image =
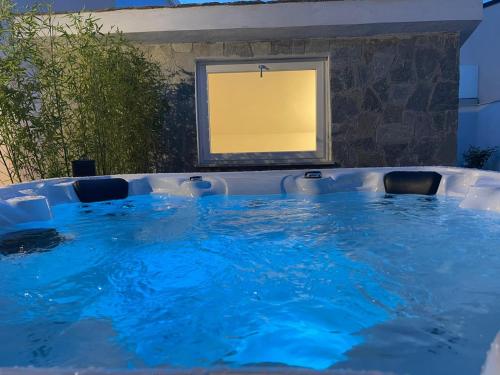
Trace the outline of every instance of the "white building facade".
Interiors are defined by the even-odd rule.
[[[500,170],[500,26],[500,0],[493,0],[485,4],[483,20],[461,49],[460,105],[459,114],[458,149],[458,159],[460,164],[463,154],[471,145],[483,148],[490,147],[499,147],[496,154],[492,157],[487,165],[488,169]]]

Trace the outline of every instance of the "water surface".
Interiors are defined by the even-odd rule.
[[[478,374],[489,346],[500,327],[500,214],[459,209],[456,199],[413,196],[390,197],[373,193],[341,193],[316,197],[288,197],[272,196],[181,198],[146,196],[105,203],[56,205],[54,221],[47,225],[58,230],[66,241],[46,252],[0,256],[0,343],[0,366],[56,366],[121,368],[227,366],[298,366],[317,369],[337,368],[374,369],[413,374]],[[40,227],[40,222],[8,229],[15,230]]]

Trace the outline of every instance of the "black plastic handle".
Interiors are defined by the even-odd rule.
[[[308,171],[304,173],[304,178],[309,179],[318,179],[322,178],[322,174],[321,171]]]

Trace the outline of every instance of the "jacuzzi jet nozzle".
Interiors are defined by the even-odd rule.
[[[304,178],[309,179],[318,179],[322,178],[322,174],[321,171],[309,171],[304,173]]]

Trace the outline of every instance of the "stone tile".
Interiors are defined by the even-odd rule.
[[[398,43],[398,54],[401,59],[408,60],[413,60],[415,52],[415,39],[413,38],[402,38]]]
[[[369,85],[370,79],[367,66],[363,64],[357,64],[351,63],[353,64],[349,66],[355,66],[354,70],[355,72],[355,86],[361,88],[361,87],[365,87]]]
[[[414,85],[410,84],[394,84],[394,83],[389,86],[389,102],[393,104],[406,106],[408,100],[414,91]]]
[[[459,80],[459,62],[458,64],[459,56],[456,51],[454,52],[450,52],[450,54],[447,54],[441,59],[440,64],[441,78],[445,80],[453,81],[458,82]]]
[[[363,59],[363,45],[356,39],[332,39],[329,46],[331,56],[332,66],[343,66],[357,62],[361,63]]]
[[[357,167],[380,167],[386,165],[384,154],[378,149],[368,149],[362,153],[358,153]]]
[[[364,138],[369,137],[375,140],[376,138],[376,132],[377,128],[381,122],[381,117],[379,114],[371,112],[364,112],[359,115],[357,125],[354,134],[356,134],[358,138]]]
[[[383,53],[375,49],[374,50],[373,56],[370,60],[368,70],[369,68],[369,76],[374,80],[378,80],[389,75],[390,71],[395,59],[395,55],[390,53]],[[375,48],[374,46],[370,48]],[[370,52],[366,53],[369,54]]]
[[[246,42],[225,42],[224,45],[224,56],[232,57],[251,57],[253,56],[252,51],[250,45],[250,43]]]
[[[271,54],[271,43],[269,42],[252,42],[251,45],[251,49],[254,56],[267,56]]]
[[[341,139],[345,140],[345,139],[348,134],[348,132],[352,130],[352,125],[349,121],[344,123],[333,123],[332,126],[332,137],[334,137],[337,141]]]
[[[398,123],[402,122],[403,118],[404,107],[400,105],[391,104],[387,104],[386,108],[384,109],[383,118],[384,122],[389,123]]]
[[[446,133],[451,134],[455,134],[457,133],[458,123],[458,111],[454,110],[449,110],[451,111],[446,111]]]
[[[381,145],[394,144],[409,144],[413,140],[414,136],[414,129],[411,123],[407,122],[395,123],[387,123],[383,122],[377,129],[376,136],[376,140],[377,144]]]
[[[382,104],[381,102],[375,93],[371,88],[367,88],[365,92],[365,94],[363,102],[363,109],[367,111],[371,111],[378,112],[382,110]]]
[[[394,83],[401,83],[410,82],[414,81],[413,60],[405,60],[397,59],[392,65],[390,72],[391,81]]]
[[[406,111],[404,114],[404,121],[408,123],[413,127],[416,140],[421,139],[426,137],[433,138],[433,137],[437,138],[442,132],[436,130],[433,126],[433,120],[432,116],[427,112]]]
[[[193,43],[193,54],[197,57],[214,57],[223,56],[224,46],[223,42],[218,42],[210,43]]]
[[[305,41],[305,53],[328,53],[329,51],[330,43],[329,39],[311,39]]]
[[[191,43],[172,43],[172,48],[174,52],[179,53],[188,53],[192,52],[193,46],[193,44]]]
[[[360,110],[358,103],[356,99],[352,97],[339,95],[335,95],[332,101],[332,115],[333,121],[331,122],[337,123],[337,122],[341,123],[343,122],[352,121],[352,117],[358,114]]]
[[[419,111],[425,111],[427,110],[430,97],[432,89],[428,83],[420,83],[415,89],[415,90],[409,99],[406,105],[406,109],[410,110]]]
[[[271,54],[276,55],[291,55],[292,49],[292,41],[290,40],[278,40],[280,41],[275,41],[271,42]]]
[[[169,62],[173,57],[173,53],[172,46],[169,44],[153,44],[155,45],[151,45],[147,46],[147,51],[152,59],[157,62],[161,65],[168,64]]]
[[[397,143],[393,144],[386,144],[382,146],[384,153],[384,158],[386,165],[401,166],[401,159],[410,151],[408,143]]]
[[[305,40],[294,40],[293,39],[291,49],[292,47],[292,54],[299,54],[301,55],[305,53]]]
[[[176,53],[175,52],[174,57],[175,66],[180,69],[186,72],[193,73],[195,70],[195,58],[193,54],[189,53]]]
[[[373,88],[377,94],[380,99],[384,102],[388,100],[388,94],[390,86],[388,81],[387,78],[383,78],[373,83]]]
[[[353,88],[355,84],[355,80],[354,73],[352,67],[347,66],[340,69],[335,69],[331,71],[332,88],[337,91],[346,90]]]
[[[428,79],[433,77],[438,66],[439,66],[440,56],[439,52],[433,48],[424,48],[416,51],[415,62],[417,75],[419,79],[424,80]]]
[[[436,150],[435,159],[436,163],[443,163],[446,165],[454,165],[456,161],[457,143],[457,138],[456,134],[452,134],[447,136],[446,138],[440,140],[439,145]]]
[[[458,86],[456,82],[440,82],[435,86],[430,105],[430,111],[437,111],[458,110]]]

